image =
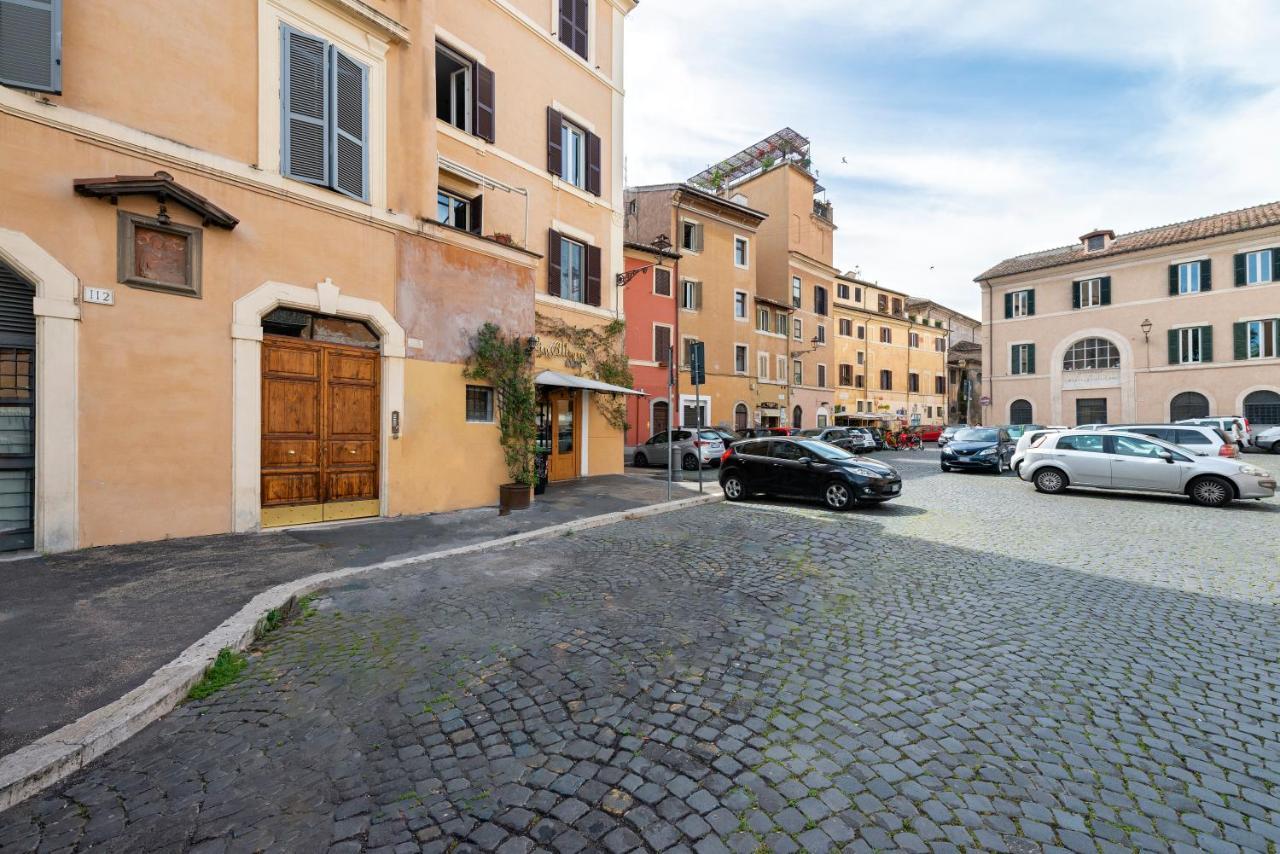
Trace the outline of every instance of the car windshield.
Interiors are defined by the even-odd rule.
[[[797,442],[807,452],[823,459],[834,461],[841,461],[855,458],[855,455],[837,446],[811,439],[804,439]]]
[[[972,428],[957,431],[954,437],[956,441],[967,442],[996,442],[998,437],[997,429],[992,428]]]

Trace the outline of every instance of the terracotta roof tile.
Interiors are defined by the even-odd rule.
[[[1088,253],[1081,243],[1018,256],[1004,260],[977,277],[974,281],[980,281],[1074,263],[1080,260],[1101,258],[1194,241],[1249,230],[1280,225],[1280,202],[1272,202],[1257,206],[1124,234],[1117,236],[1106,249]]]

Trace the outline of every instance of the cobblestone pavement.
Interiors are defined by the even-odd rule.
[[[938,473],[936,455],[894,458],[908,479],[902,499],[877,509],[835,515],[811,506],[721,504],[361,581],[330,591],[313,613],[260,644],[243,679],[204,701],[191,702],[45,795],[0,814],[0,850],[394,851],[766,850],[1275,851],[1280,839],[1280,501],[1205,510],[1174,499],[1040,495],[1014,478]]]

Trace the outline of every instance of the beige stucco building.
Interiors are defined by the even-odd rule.
[[[982,416],[985,423],[1013,421],[1072,425],[1094,422],[1162,421],[1201,415],[1244,415],[1257,425],[1280,423],[1280,204],[1271,204],[1120,235],[1097,229],[1066,247],[1009,258],[979,276],[983,303],[984,394],[991,399]]]
[[[586,371],[570,345],[556,341],[557,319],[579,328],[605,326],[621,314],[612,279],[622,268],[622,23],[634,0],[228,0],[216,3],[51,3],[39,49],[5,59],[0,101],[0,272],[7,333],[0,366],[10,421],[28,431],[7,456],[3,546],[49,550],[259,528],[285,522],[434,511],[492,503],[505,474],[488,390],[462,376],[473,333],[490,320],[512,336],[535,337],[537,367],[572,376]],[[595,408],[592,391],[545,385],[543,426],[556,478],[621,471],[622,434]]]
[[[846,274],[837,277],[835,301],[836,415],[840,424],[889,427],[942,424],[945,418],[947,330],[940,323],[909,312],[907,294]]]

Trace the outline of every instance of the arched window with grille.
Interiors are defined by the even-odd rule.
[[[1010,404],[1009,414],[1009,420],[1011,424],[1029,424],[1033,423],[1033,408],[1031,403],[1025,399],[1017,399]]]
[[[1175,395],[1170,402],[1170,420],[1174,422],[1187,419],[1208,417],[1210,413],[1209,401],[1204,395],[1197,392],[1188,391]]]
[[[1244,398],[1243,416],[1250,421],[1252,425],[1280,425],[1280,393],[1269,390],[1259,390],[1249,394]]]
[[[735,430],[744,430],[748,428],[749,424],[749,415],[748,408],[745,403],[738,403],[735,408],[734,413],[734,424]]]
[[[1090,336],[1075,342],[1066,352],[1063,359],[1063,371],[1111,369],[1120,367],[1120,355],[1115,345],[1105,339]]]

